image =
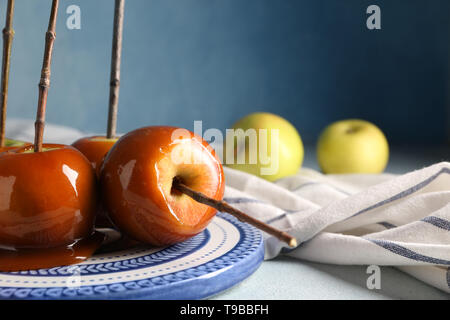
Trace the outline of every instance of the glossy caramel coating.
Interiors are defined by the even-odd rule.
[[[90,137],[86,137],[79,139],[72,144],[72,146],[79,150],[90,162],[97,174],[99,174],[99,170],[101,166],[103,160],[106,155],[118,139],[108,139],[103,136],[92,136]]]
[[[51,144],[43,144],[44,152],[33,152],[33,145],[7,151],[0,155],[0,246],[5,249],[12,248],[48,248],[71,244],[92,234],[95,216],[98,204],[96,180],[95,175],[89,162],[79,151],[70,146]]]
[[[100,170],[103,160],[108,152],[118,139],[119,138],[112,139],[108,139],[104,136],[92,136],[79,139],[72,144],[72,146],[79,150],[90,162],[98,178],[100,175]],[[114,227],[109,220],[106,212],[103,206],[100,205],[97,214],[96,219],[95,226],[99,228],[112,228]]]
[[[82,262],[91,257],[102,244],[106,237],[103,233],[95,232],[88,237],[78,240],[71,244],[49,248],[19,249],[14,250],[0,249],[0,272],[11,272],[31,270],[46,268],[51,268],[61,266],[70,265]]]
[[[225,185],[222,166],[214,152],[204,140],[190,132],[183,129],[188,135],[174,139],[173,136],[179,128],[171,127],[155,126],[138,129],[131,132],[119,139],[105,158],[101,171],[100,179],[103,204],[107,209],[109,215],[114,224],[123,232],[130,237],[142,242],[158,246],[172,244],[189,238],[202,231],[214,216],[217,210],[196,202],[187,196],[172,189],[172,181],[175,176],[182,179],[184,183],[214,199],[222,199]],[[186,155],[186,150],[200,156],[201,160],[194,163],[189,163],[174,161],[173,155]]]

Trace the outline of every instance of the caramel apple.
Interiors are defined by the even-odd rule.
[[[97,204],[97,193],[95,176],[89,162],[79,151],[69,146],[52,144],[43,144],[43,152],[33,152],[33,146],[22,147],[5,153],[0,157],[0,242],[1,248],[48,248],[66,245],[73,243],[92,234]]]
[[[93,136],[89,137],[85,137],[78,140],[73,143],[72,146],[79,150],[90,162],[95,172],[97,177],[99,177],[101,165],[105,157],[108,152],[118,139],[119,138],[113,138],[109,139],[103,136]],[[104,208],[101,204],[98,209],[95,225],[99,228],[112,228],[114,227],[109,220]]]
[[[79,150],[82,154],[83,153],[90,162],[97,174],[99,174],[99,170],[102,162],[104,158],[108,152],[118,139],[119,138],[111,138],[109,139],[103,136],[93,136],[89,137],[85,137],[78,140],[73,143],[72,146]]]
[[[172,244],[190,238],[204,229],[216,213],[216,209],[197,202],[190,197],[173,188],[174,178],[214,199],[222,200],[225,185],[223,170],[219,160],[203,139],[186,130],[173,127],[155,126],[135,130],[121,137],[107,155],[102,165],[100,178],[103,203],[113,223],[123,232],[130,237],[142,242],[158,246]]]
[[[83,153],[89,160],[97,173],[106,154],[118,139],[116,136],[117,118],[120,86],[120,70],[122,45],[124,12],[125,0],[117,0],[115,3],[114,13],[113,34],[111,57],[110,86],[108,116],[107,129],[106,136],[95,136],[82,138],[74,142],[72,145]]]
[[[82,138],[74,142],[72,145],[79,150],[88,158],[99,177],[99,170],[105,156],[117,140],[116,134],[120,84],[120,70],[122,45],[124,10],[125,0],[116,0],[114,11],[113,36],[111,56],[110,85],[108,117],[106,136],[95,136]],[[104,206],[99,206],[96,222],[96,227],[103,228],[103,227],[110,228],[114,227],[108,218]]]
[[[85,137],[75,141],[72,145],[83,153],[89,160],[97,173],[106,154],[118,139],[116,136],[117,116],[119,98],[120,80],[120,71],[122,44],[124,9],[125,2],[122,0],[115,1],[112,48],[110,79],[110,89],[108,115],[108,119],[106,136],[97,136]]]
[[[115,1],[112,48],[110,79],[110,89],[108,115],[108,119],[106,136],[95,136],[82,138],[74,142],[72,145],[83,153],[89,160],[96,171],[98,173],[102,160],[106,154],[118,139],[116,136],[117,118],[118,105],[119,101],[120,77],[120,71],[122,44],[123,27],[124,9],[125,1],[121,0]]]
[[[55,144],[43,144],[43,138],[48,91],[50,86],[51,63],[55,37],[56,24],[59,0],[53,0],[48,27],[45,39],[45,50],[39,85],[38,104],[35,125],[35,136],[34,145],[15,147],[1,153],[0,160],[0,271],[15,271],[54,267],[76,263],[86,259],[93,254],[103,241],[104,235],[94,232],[94,222],[98,203],[96,177],[90,163],[84,155],[73,147]],[[1,146],[4,146],[4,136],[2,132],[1,137]]]

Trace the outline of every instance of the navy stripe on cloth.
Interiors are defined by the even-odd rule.
[[[235,204],[248,203],[266,203],[262,201],[261,200],[249,198],[243,197],[236,197],[230,198],[232,197],[228,197],[223,199],[226,202],[231,204],[231,203]]]
[[[270,219],[269,219],[264,223],[269,224],[270,224],[274,222],[282,219],[286,217],[289,214],[294,212],[284,212],[284,213]]]
[[[430,223],[431,224],[435,226],[445,230],[450,231],[450,221],[434,216],[428,216],[421,220],[424,222]]]
[[[445,230],[450,231],[450,221],[434,216],[429,216],[424,218],[420,221],[428,223],[435,226]],[[388,222],[385,221],[377,223],[383,226],[387,229],[390,229],[398,227],[397,226]]]
[[[243,197],[239,197],[233,198],[235,197],[227,197],[223,199],[224,201],[230,204],[235,204],[252,203],[263,204],[270,205],[270,204],[261,200]],[[270,219],[269,221],[273,220],[274,221],[278,220],[282,218],[288,214],[294,213],[300,211],[292,210],[284,210],[285,212],[279,216]],[[271,222],[267,222],[265,223],[269,223]]]
[[[311,185],[315,185],[319,183],[317,182],[307,182],[298,186],[292,190],[290,191],[295,192],[303,188]]]
[[[332,185],[327,184],[320,182],[308,182],[298,186],[292,190],[291,191],[291,192],[295,192],[305,187],[315,185],[324,185],[329,187],[335,190],[336,191],[348,196],[349,195],[351,195],[352,194],[348,192],[336,187]]]
[[[395,225],[385,221],[382,222],[377,223],[380,225],[381,225],[387,229],[392,229],[398,227],[396,226]]]
[[[447,282],[449,289],[450,287],[450,266],[447,270]]]
[[[346,219],[348,219],[379,207],[386,204],[400,199],[410,195],[415,192],[425,187],[436,179],[442,174],[445,173],[450,174],[450,169],[448,168],[442,168],[440,171],[421,182],[416,185],[401,192],[389,198],[379,202],[366,208],[361,210],[350,217]]]
[[[424,262],[432,264],[442,265],[446,265],[450,266],[450,261],[448,260],[441,259],[428,256],[417,253],[409,249],[392,242],[384,240],[372,239],[365,238],[368,240],[377,245],[398,255],[408,258],[412,260]]]

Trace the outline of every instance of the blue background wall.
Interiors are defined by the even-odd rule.
[[[364,118],[380,125],[392,143],[440,143],[446,140],[449,66],[450,22],[450,1],[400,0],[395,1],[323,0],[128,0],[126,6],[119,120],[119,131],[124,132],[137,127],[154,124],[169,124],[193,129],[193,120],[203,120],[203,127],[225,129],[240,117],[250,112],[263,110],[278,113],[295,124],[305,141],[314,142],[322,129],[332,121],[352,117]],[[104,132],[106,124],[113,12],[113,0],[63,0],[60,7],[47,113],[47,121],[90,131]],[[17,34],[14,39],[8,116],[35,118],[39,78],[51,0],[21,0],[17,1],[14,25]],[[382,30],[369,31],[366,27],[366,7],[374,3],[381,7]],[[71,3],[81,6],[82,30],[67,30],[66,25],[66,9]],[[3,26],[6,0],[0,4],[0,21]]]

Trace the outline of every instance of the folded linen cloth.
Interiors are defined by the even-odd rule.
[[[351,174],[347,175],[324,175],[311,169],[301,169],[297,175],[271,183],[254,176],[225,167],[226,185],[225,200],[247,213],[289,233],[297,238],[299,247],[292,249],[272,236],[265,235],[265,258],[270,259],[282,253],[297,258],[316,262],[345,265],[369,265],[394,266],[431,285],[450,293],[450,163],[443,162],[400,176],[386,174],[374,175]]]
[[[224,167],[226,179],[225,200],[247,213],[265,222],[290,233],[298,239],[299,247],[291,249],[277,239],[265,234],[265,259],[271,259],[280,254],[311,261],[334,264],[394,266],[431,285],[450,293],[450,163],[440,163],[429,167],[399,176],[386,174],[372,175],[324,175],[316,171],[304,168],[295,175],[272,183],[251,175]],[[74,129],[48,124],[45,131],[45,141],[69,144],[86,134]],[[8,119],[6,133],[9,138],[34,141],[34,126],[31,120]]]

